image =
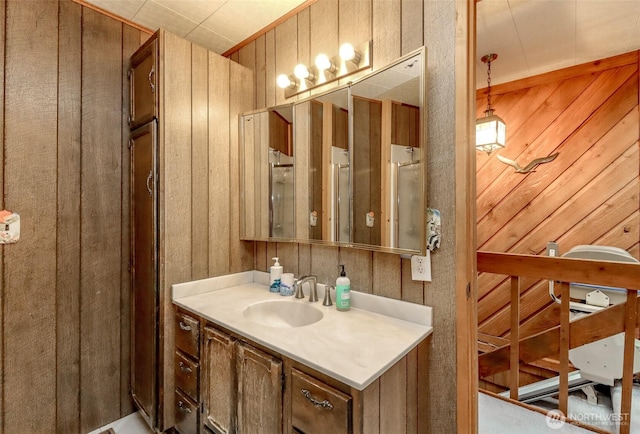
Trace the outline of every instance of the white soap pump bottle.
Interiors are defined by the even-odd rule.
[[[270,292],[280,292],[280,287],[281,279],[283,271],[283,267],[280,265],[278,256],[272,258],[275,262],[270,268]]]
[[[350,279],[346,275],[344,265],[340,265],[341,269],[340,276],[336,280],[336,309],[339,311],[348,311],[350,308]]]

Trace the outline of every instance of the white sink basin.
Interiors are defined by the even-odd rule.
[[[318,309],[304,301],[284,300],[270,300],[255,303],[248,306],[243,310],[243,316],[251,321],[265,326],[281,328],[293,328],[305,326],[312,324],[322,319],[323,313]]]

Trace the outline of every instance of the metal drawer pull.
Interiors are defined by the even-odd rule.
[[[180,361],[179,360],[179,365],[182,372],[186,372],[191,373],[192,371],[192,369],[188,366],[186,366],[184,362]]]
[[[183,412],[187,413],[191,413],[192,411],[190,408],[186,407],[184,403],[181,401],[179,401],[178,405],[180,410]]]
[[[179,323],[180,328],[185,331],[191,331],[192,329],[192,327],[188,325],[185,325],[181,320]]]
[[[329,409],[333,409],[333,405],[327,400],[319,401],[312,396],[309,390],[305,389],[302,389],[301,392],[313,405],[317,407],[321,407]]]

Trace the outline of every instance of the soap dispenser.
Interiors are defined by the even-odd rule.
[[[273,257],[272,260],[276,261],[270,268],[270,291],[275,293],[280,292],[280,288],[283,269],[279,262],[279,257]]]
[[[350,308],[350,279],[346,275],[344,265],[340,265],[341,269],[340,276],[336,280],[336,309],[339,311],[348,311]]]

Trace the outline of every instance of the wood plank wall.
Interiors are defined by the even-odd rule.
[[[171,284],[249,270],[254,266],[254,243],[239,241],[239,189],[238,114],[252,109],[253,89],[250,70],[203,48],[168,32],[161,31],[161,74],[160,133],[161,249],[164,253],[160,277],[161,294],[165,328],[161,351],[164,361],[163,382],[165,410],[160,416],[161,425],[165,430],[173,425],[173,393],[174,385],[173,354],[175,350],[173,339],[173,317],[174,307],[171,302]]]
[[[429,402],[428,409],[432,432],[456,432],[456,276],[453,271],[456,263],[455,184],[455,84],[453,72],[456,68],[455,59],[457,4],[453,2],[424,2],[420,0],[319,0],[313,4],[230,55],[231,59],[251,69],[256,87],[254,108],[262,108],[293,101],[284,99],[283,91],[275,85],[275,77],[282,72],[290,73],[297,62],[310,64],[319,52],[337,53],[340,43],[348,41],[357,44],[373,40],[373,68],[377,69],[423,45],[427,47],[428,77],[428,115],[427,138],[429,158],[428,165],[428,205],[441,210],[443,218],[443,245],[432,257],[433,283],[411,281],[410,261],[397,255],[316,245],[256,242],[255,268],[267,272],[272,256],[278,256],[284,269],[298,275],[315,273],[321,283],[334,282],[338,274],[338,264],[345,264],[354,289],[375,294],[434,306],[434,332],[429,360],[429,392],[439,399]],[[298,98],[309,97],[309,92],[301,94]],[[472,279],[468,275],[459,279]]]
[[[498,153],[517,161],[523,166],[533,159],[559,152],[554,162],[539,166],[529,175],[518,174],[496,159],[495,155],[477,154],[477,229],[479,250],[544,255],[547,241],[558,241],[561,254],[578,244],[597,244],[615,246],[628,251],[636,258],[640,258],[640,222],[639,139],[640,135],[638,51],[493,87],[492,92],[495,112],[507,123],[507,147]],[[504,276],[480,275],[478,317],[480,332],[496,336],[506,336],[509,332],[509,282]],[[551,303],[546,283],[523,279],[521,283],[521,323],[533,321],[533,317]],[[486,106],[486,88],[477,94],[477,116],[481,117]]]
[[[128,188],[128,150],[121,145],[127,136],[128,86],[124,73],[129,57],[148,35],[67,0],[53,1],[0,1],[0,62],[3,72],[3,110],[0,114],[4,135],[0,163],[3,207],[21,214],[21,241],[2,247],[0,317],[0,433],[75,433],[86,432],[133,411],[129,396],[129,363]]]

